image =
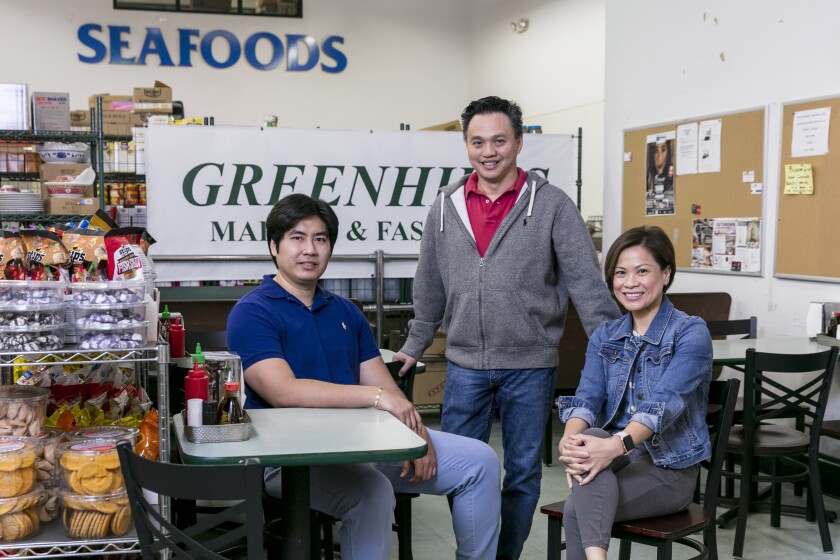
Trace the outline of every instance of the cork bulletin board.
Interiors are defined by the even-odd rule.
[[[761,272],[722,271],[706,268],[692,268],[692,245],[695,219],[744,218],[762,218],[762,190],[764,181],[765,122],[765,108],[741,112],[690,119],[624,131],[623,199],[622,230],[643,225],[660,226],[670,237],[675,246],[678,268],[693,271],[756,275]],[[651,191],[648,175],[649,145],[652,136],[667,136],[681,125],[702,122],[717,122],[719,129],[719,171],[683,174],[677,165],[673,178],[671,199],[667,204],[670,208],[663,214],[653,215],[646,193]],[[672,155],[678,144],[674,139]]]
[[[840,229],[838,215],[840,211],[840,97],[785,105],[783,110],[778,217],[775,263],[775,276],[832,282],[840,282],[840,260],[837,245]],[[830,108],[828,143],[828,154],[792,157],[794,117],[796,112]],[[813,195],[785,194],[786,164],[810,164],[813,184]]]

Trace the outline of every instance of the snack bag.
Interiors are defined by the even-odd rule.
[[[151,460],[156,460],[159,452],[158,414],[156,409],[152,408],[145,416],[139,427],[140,437],[135,447],[135,453]]]
[[[105,232],[98,230],[72,228],[64,232],[63,241],[69,253],[69,277],[71,282],[104,281],[108,279],[107,261],[108,257],[104,242]]]
[[[117,223],[102,209],[98,209],[90,219],[90,226],[106,232],[119,227]]]
[[[62,242],[58,233],[44,230],[22,230],[20,234],[26,249],[26,274],[28,279],[35,280],[61,280],[61,268],[66,268],[69,260],[68,252]]]
[[[0,278],[11,280],[24,280],[26,277],[26,272],[24,264],[25,249],[19,232],[15,232],[0,230],[0,272]]]
[[[105,234],[105,245],[107,253],[107,259],[108,279],[115,281],[144,281],[143,272],[143,263],[145,255],[139,245],[142,232],[142,228],[128,227],[112,229]]]

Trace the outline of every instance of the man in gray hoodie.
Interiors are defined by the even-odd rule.
[[[495,97],[486,97],[470,103],[461,116],[468,156],[475,172],[442,189],[425,222],[414,286],[415,318],[410,322],[407,342],[393,359],[405,362],[405,370],[417,362],[442,324],[447,336],[446,356],[449,361],[440,429],[488,442],[496,405],[501,417],[505,469],[498,558],[517,559],[526,541],[540,493],[542,436],[551,408],[558,359],[557,348],[563,332],[569,296],[573,301],[588,335],[602,322],[619,317],[619,311],[602,279],[594,247],[586,226],[572,199],[540,175],[517,168],[517,157],[523,146],[521,110],[517,104]]]

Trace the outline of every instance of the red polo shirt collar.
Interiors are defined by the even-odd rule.
[[[475,172],[469,177],[465,185],[465,199],[467,211],[479,254],[483,257],[499,225],[505,218],[516,202],[523,186],[527,179],[527,173],[517,167],[518,173],[517,180],[509,189],[505,191],[494,201],[490,201],[488,197],[477,188],[478,176]]]

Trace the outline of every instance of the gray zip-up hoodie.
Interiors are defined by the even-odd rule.
[[[483,258],[479,255],[467,212],[464,191],[468,175],[443,189],[431,207],[424,228],[414,286],[415,319],[409,322],[409,335],[401,351],[418,359],[431,343],[435,332],[441,324],[447,335],[446,358],[463,367],[473,369],[519,369],[553,367],[559,362],[557,348],[563,333],[569,295],[573,301],[588,336],[604,321],[618,318],[620,313],[601,276],[594,247],[585,224],[573,201],[562,191],[534,172],[530,172],[516,203],[498,227]]]

